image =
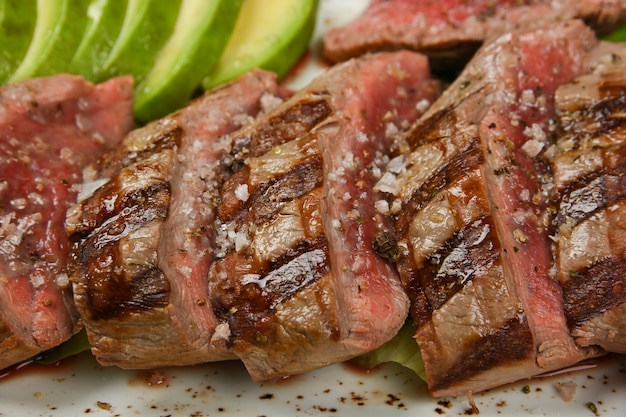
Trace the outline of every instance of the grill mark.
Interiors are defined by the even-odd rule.
[[[230,167],[230,173],[238,171],[243,166],[245,158],[263,155],[277,145],[307,134],[316,126],[333,114],[333,110],[327,100],[328,93],[319,93],[316,97],[300,101],[289,107],[282,112],[275,114],[267,119],[261,124],[255,124],[241,130],[242,136],[234,136],[233,141],[233,149],[223,162],[223,166]]]
[[[71,239],[74,245],[78,245],[82,247],[97,247],[100,235],[118,236],[113,240],[118,240],[124,236],[156,218],[165,218],[168,213],[170,198],[170,182],[162,181],[152,184],[148,187],[124,194],[112,211],[87,212],[82,222],[85,227],[80,231],[72,234]]]
[[[484,162],[484,158],[478,143],[479,138],[473,138],[467,149],[454,156],[454,158],[447,164],[441,167],[413,193],[408,202],[404,205],[403,209],[396,222],[396,233],[399,239],[406,234],[412,220],[412,213],[416,213],[430,202],[438,193],[449,185],[455,183],[457,179],[467,174],[471,170]]]
[[[134,312],[166,307],[169,300],[170,286],[163,274],[156,265],[147,267],[129,278],[124,272],[116,273],[115,267],[108,273],[94,277],[89,275],[86,285],[86,301],[91,320],[106,320],[125,317]],[[115,259],[115,251],[112,246],[107,254]]]
[[[590,175],[576,181],[576,185],[572,185],[566,193],[562,195],[555,220],[555,225],[557,229],[569,220],[573,220],[578,224],[589,218],[595,213],[626,197],[626,176],[622,174],[618,168],[609,174],[595,173],[595,175]],[[626,163],[623,169],[626,169]]]
[[[461,381],[468,381],[488,369],[494,369],[500,366],[511,366],[514,362],[532,360],[534,356],[533,336],[526,321],[518,318],[511,318],[504,326],[494,333],[478,339],[471,347],[466,344],[459,348],[468,353],[460,358],[457,362],[444,373],[436,373],[441,377],[436,379],[431,377],[429,384],[431,392],[449,388]]]
[[[576,143],[573,147],[578,148],[581,142],[586,142],[593,138],[623,130],[623,126],[626,125],[626,117],[623,110],[626,105],[626,95],[624,95],[624,85],[615,92],[616,88],[608,86],[600,86],[601,94],[616,94],[611,97],[605,97],[601,100],[576,111],[563,118],[564,122],[563,128],[564,132],[572,134],[572,140]]]
[[[580,222],[592,216],[597,210],[601,210],[626,196],[626,159],[626,148],[614,147],[603,152],[603,163],[601,169],[578,178],[570,183],[560,191],[557,202],[559,206],[554,223],[557,229],[570,218]]]
[[[133,146],[133,141],[125,141],[124,146],[118,146],[114,150],[103,155],[94,166],[98,167],[98,178],[104,178],[111,177],[117,173],[121,168],[144,160],[149,157],[167,150],[173,149],[181,143],[184,130],[179,124],[169,126],[158,126],[161,128],[147,141],[142,140],[146,145],[140,149],[129,150],[129,146]],[[155,128],[157,126],[150,126],[131,132],[133,138],[137,137],[143,138],[147,130],[151,128]]]
[[[302,196],[321,186],[323,178],[322,159],[321,155],[318,154],[302,161],[290,171],[275,177],[261,187],[258,187],[252,195],[250,200],[250,204],[254,209],[254,215],[255,223],[259,223],[274,216],[280,209],[280,203],[293,200]]]
[[[482,272],[490,269],[499,258],[499,251],[494,249],[494,242],[498,242],[495,228],[491,221],[490,216],[485,215],[470,224],[465,226],[450,239],[446,241],[442,248],[429,256],[422,268],[409,268],[416,270],[410,276],[406,289],[410,299],[422,301],[422,303],[414,303],[413,310],[414,318],[417,328],[429,321],[433,312],[439,308],[476,276]]]
[[[563,287],[565,316],[569,327],[574,327],[587,321],[600,314],[626,302],[626,257],[623,255],[608,257],[600,260],[586,269],[573,274]]]
[[[449,134],[446,130],[457,125],[457,121],[458,119],[453,109],[446,108],[437,112],[422,122],[414,124],[410,131],[406,135],[406,140],[410,148],[414,150],[430,142],[436,141]]]
[[[130,275],[131,268],[122,267],[123,257],[117,250],[120,240],[153,221],[163,221],[168,213],[170,194],[170,184],[162,181],[124,196],[124,203],[118,212],[96,228],[92,229],[84,240],[75,240],[75,249],[71,252],[75,265],[80,265],[81,270],[78,276],[83,277],[85,304],[92,320],[105,320],[126,317],[132,312],[152,309],[166,306],[169,300],[170,285],[156,265],[139,266],[139,271]],[[73,234],[72,239],[79,238]]]
[[[229,322],[233,337],[262,344],[266,342],[264,335],[269,334],[264,330],[274,327],[270,318],[279,305],[286,302],[299,292],[313,284],[330,272],[328,253],[328,244],[324,236],[311,240],[303,241],[280,258],[273,260],[262,265],[256,265],[247,273],[236,279],[231,279],[225,283],[220,282],[218,290],[214,292],[214,308],[217,316],[223,320]],[[238,256],[233,253],[228,256]]]
[[[322,185],[323,177],[323,161],[320,153],[303,159],[299,161],[298,165],[292,166],[290,170],[275,176],[251,190],[251,194],[245,202],[234,197],[234,188],[239,184],[247,184],[251,172],[245,167],[232,177],[233,183],[229,182],[228,187],[223,189],[223,194],[228,193],[233,196],[224,196],[218,210],[218,216],[222,222],[228,222],[240,217],[251,216],[254,224],[259,224],[271,218],[280,211],[282,203],[296,199],[309,193]]]

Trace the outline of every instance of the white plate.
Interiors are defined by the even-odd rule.
[[[415,416],[459,416],[472,414],[467,398],[449,399],[434,399],[428,395],[425,384],[409,371],[391,363],[368,373],[346,364],[339,364],[277,383],[253,383],[239,362],[232,362],[147,372],[129,371],[99,366],[90,354],[83,354],[52,367],[29,366],[0,380],[0,416],[63,416],[246,416],[308,416],[327,415],[372,417]],[[606,417],[621,417],[626,409],[626,356],[614,356],[600,362],[596,368],[511,385],[473,396],[482,416],[524,416],[528,415],[582,417],[594,416],[588,404],[593,403],[599,415]],[[321,13],[314,43],[313,59],[318,50],[320,36],[329,26],[345,24],[367,6],[368,0],[321,0]],[[320,69],[312,58],[288,84],[297,88],[307,83]],[[573,400],[565,402],[557,393],[556,384],[568,382],[575,384],[576,390]]]
[[[250,417],[337,416],[384,417],[405,416],[460,416],[472,414],[467,398],[433,399],[427,392],[425,384],[409,370],[390,364],[368,373],[343,363],[276,383],[253,383],[239,362],[232,362],[147,372],[131,371],[99,366],[89,353],[64,361],[56,368],[38,366],[24,369],[0,381],[0,416],[20,417],[33,416],[69,417],[90,416],[233,416]],[[626,356],[616,356],[603,361],[597,368],[539,380],[527,381],[473,396],[482,416],[547,416],[594,417],[587,403],[595,404],[599,415],[605,417],[622,417],[626,406]],[[576,387],[575,399],[566,402],[556,393],[557,382],[573,382]]]

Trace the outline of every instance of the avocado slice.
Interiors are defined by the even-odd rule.
[[[86,21],[84,17],[90,0],[37,0],[36,24],[31,42],[20,64],[9,78],[11,82],[35,76],[41,76],[65,72],[75,49],[79,42],[85,27]]]
[[[118,37],[101,70],[95,77],[95,81],[102,81],[115,76],[127,74],[134,76],[137,83],[141,80],[152,66],[160,49],[172,33],[180,8],[181,0],[128,0],[123,23]]]
[[[136,118],[140,121],[146,122],[165,115],[183,106],[189,99],[219,58],[230,37],[242,4],[241,0],[183,0],[175,28],[172,35],[159,53],[153,67],[136,88],[134,109]]]
[[[77,48],[69,65],[68,72],[81,75],[92,81],[102,68],[121,30],[128,1],[129,0],[92,0],[89,5],[86,12],[87,24],[81,41]]]
[[[33,36],[37,15],[37,5],[36,0],[5,0],[0,3],[0,46],[0,84],[4,84],[19,65],[27,51]]]
[[[308,46],[314,30],[318,5],[318,0],[273,0],[270,8],[265,0],[246,0],[243,6],[233,34],[226,48],[219,61],[209,76],[204,79],[202,85],[206,90],[231,80],[255,67],[259,67],[277,73],[280,78],[296,63]]]

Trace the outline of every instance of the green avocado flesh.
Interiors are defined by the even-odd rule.
[[[115,43],[106,60],[101,71],[95,77],[96,81],[101,81],[119,75],[132,75],[136,82],[140,82],[153,65],[160,50],[172,33],[180,8],[181,0],[129,0],[125,13],[123,24]]]
[[[0,4],[0,45],[3,45],[0,49],[0,84],[4,84],[16,69],[26,53],[31,41],[35,27],[37,15],[37,5],[36,0],[6,0]]]
[[[297,61],[308,46],[315,26],[318,4],[318,0],[272,0],[272,7],[267,7],[267,2],[263,0],[245,0],[232,37],[214,70],[203,81],[203,88],[209,89],[231,80],[255,67],[262,68],[276,73],[281,78]]]
[[[69,65],[68,72],[83,75],[86,79],[93,80],[97,74],[101,71],[106,60],[122,28],[123,23],[128,0],[92,0],[87,9],[86,14],[87,24],[82,39],[75,52]]]
[[[319,0],[147,0],[0,0],[0,84],[60,73],[78,74],[93,82],[101,82],[116,76],[131,75],[135,82],[134,112],[138,123],[145,123],[170,113],[185,105],[194,95],[230,81],[255,67],[275,72],[280,79],[297,62],[309,45],[316,23]]]
[[[235,26],[241,5],[241,0],[183,0],[178,18],[173,33],[159,53],[151,69],[137,87],[134,107],[136,119],[145,122],[165,115],[184,105],[219,58]]]
[[[67,71],[67,67],[80,40],[87,21],[82,17],[86,12],[89,0],[37,0],[36,21],[33,36],[28,48],[19,65],[9,78],[10,82],[16,81],[31,77],[49,75]]]

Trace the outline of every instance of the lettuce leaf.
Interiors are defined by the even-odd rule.
[[[52,364],[56,363],[65,358],[76,355],[91,348],[85,329],[83,329],[65,342],[60,345],[45,352],[39,355],[35,358],[35,362],[46,365]]]
[[[415,330],[412,321],[408,320],[405,324],[394,338],[389,341],[378,348],[355,359],[355,363],[365,368],[371,368],[386,362],[395,362],[413,371],[423,380],[427,381],[422,358],[418,345],[414,338]]]
[[[602,37],[602,39],[610,41],[618,42],[622,42],[626,41],[626,25],[624,25],[616,30]]]

